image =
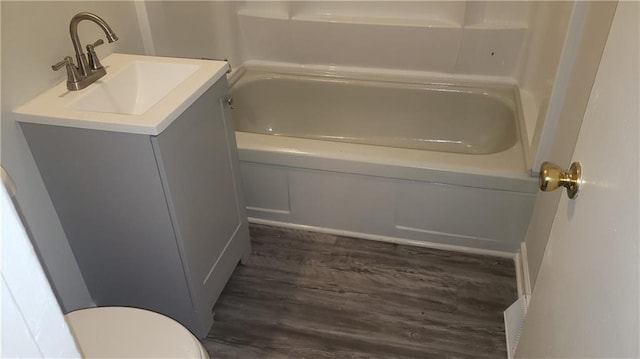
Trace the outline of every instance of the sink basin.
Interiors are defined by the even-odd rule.
[[[107,71],[106,75],[85,89],[78,91],[69,91],[66,87],[66,79],[13,111],[17,121],[21,122],[140,134],[158,135],[165,129],[200,96],[226,73],[228,66],[226,62],[218,61],[120,54],[111,54],[101,61]]]
[[[134,61],[128,65],[114,76],[98,83],[88,89],[87,93],[71,104],[71,108],[78,110],[139,115],[145,112],[168,94],[172,90],[198,69],[199,65],[140,61]]]

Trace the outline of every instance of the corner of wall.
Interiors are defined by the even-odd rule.
[[[144,48],[145,55],[155,55],[156,52],[153,40],[151,27],[147,10],[147,1],[135,1],[134,4],[135,8],[141,35]]]

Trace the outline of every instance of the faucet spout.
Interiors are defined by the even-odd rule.
[[[75,51],[78,69],[82,76],[89,76],[92,72],[87,58],[82,49],[78,34],[78,24],[84,20],[88,20],[97,24],[104,32],[109,43],[119,40],[117,36],[106,22],[98,16],[94,14],[86,12],[77,13],[71,20],[70,25],[70,34],[72,43]]]

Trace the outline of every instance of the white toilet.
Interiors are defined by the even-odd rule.
[[[84,358],[210,358],[206,350],[197,338],[181,324],[170,318],[151,311],[136,308],[124,307],[98,307],[73,311],[65,316]]]

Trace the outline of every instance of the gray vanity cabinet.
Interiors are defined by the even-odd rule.
[[[153,136],[26,123],[21,125],[96,306],[122,305],[145,308],[170,316],[183,324],[199,337],[205,337],[213,322],[212,308],[238,262],[248,257],[250,248],[247,219],[238,176],[238,162],[233,125],[224,99],[227,93],[227,79],[223,78],[210,88],[158,136]]]

